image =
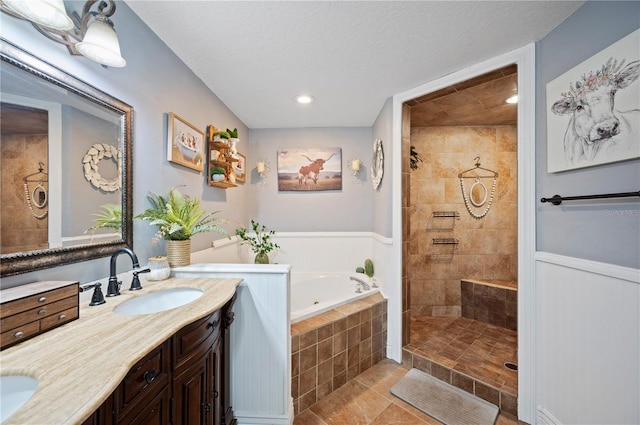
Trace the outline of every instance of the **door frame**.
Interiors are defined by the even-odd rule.
[[[517,122],[518,206],[518,418],[528,423],[534,424],[536,407],[535,356],[536,313],[535,304],[535,250],[536,246],[535,157],[535,43],[523,47],[445,76],[410,90],[394,95],[392,108],[392,233],[394,237],[391,262],[394,276],[401,282],[402,275],[402,104],[407,101],[515,63],[518,67],[518,94],[519,98]],[[399,325],[388,333],[388,357],[398,361],[402,360],[402,285],[396,285],[396,293],[388,294],[390,304],[389,313],[397,316],[388,322]]]

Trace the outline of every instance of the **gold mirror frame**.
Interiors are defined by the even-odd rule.
[[[133,247],[132,217],[133,215],[132,160],[131,156],[133,108],[129,105],[48,63],[4,39],[0,37],[0,59],[4,65],[9,64],[62,88],[122,116],[122,187],[121,196],[122,214],[121,239],[106,242],[67,247],[53,248],[0,255],[0,276],[5,277],[108,256],[116,249],[122,247]]]

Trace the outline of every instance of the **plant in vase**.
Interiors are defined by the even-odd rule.
[[[275,249],[280,247],[278,244],[271,241],[271,237],[275,236],[275,231],[269,230],[263,225],[259,224],[257,221],[251,220],[252,229],[253,233],[250,234],[248,229],[244,227],[235,230],[236,235],[242,239],[241,245],[249,245],[255,254],[254,262],[260,264],[268,264],[269,260],[268,253]]]
[[[202,207],[199,199],[184,195],[174,186],[166,196],[149,193],[146,197],[152,206],[134,218],[149,221],[149,224],[157,226],[158,230],[152,241],[153,245],[163,238],[167,243],[167,255],[169,263],[172,267],[188,265],[190,261],[190,238],[195,234],[213,231],[229,237],[228,232],[220,226],[229,220],[215,216],[220,211],[206,212]]]
[[[211,180],[214,181],[224,181],[226,177],[226,172],[225,168],[221,167],[215,167],[211,169]]]
[[[234,130],[227,129],[226,131],[229,135],[230,152],[232,157],[237,159],[237,145],[239,141],[237,128],[232,129]]]

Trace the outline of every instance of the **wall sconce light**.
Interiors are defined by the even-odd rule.
[[[270,165],[268,161],[260,160],[259,160],[256,165],[256,170],[260,178],[260,185],[265,186],[267,185],[266,180],[267,177],[270,171]]]
[[[42,34],[53,41],[66,45],[71,55],[82,55],[105,66],[122,67],[126,65],[126,61],[121,57],[119,42],[110,17],[115,13],[116,6],[113,0],[88,0],[84,5],[81,18],[75,11],[69,16],[66,12],[63,0],[0,0],[0,10],[14,17],[28,21]],[[97,11],[91,11],[92,6],[98,2]]]
[[[350,173],[351,173],[353,183],[357,184],[361,184],[364,182],[359,178],[359,174],[363,166],[362,162],[360,159],[354,158],[349,160]]]

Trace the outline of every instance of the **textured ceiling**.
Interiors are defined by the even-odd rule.
[[[254,128],[335,127],[371,126],[387,98],[458,70],[541,39],[582,5],[584,1],[314,1],[285,2],[275,1],[157,1],[125,0],[131,8],[248,127]],[[303,106],[294,103],[294,97],[302,92],[316,97],[315,103]]]

